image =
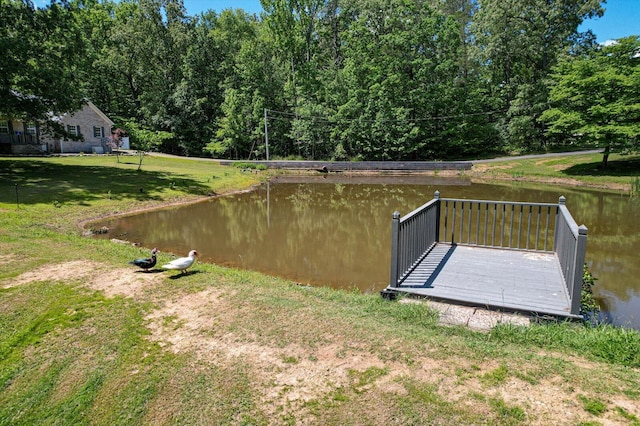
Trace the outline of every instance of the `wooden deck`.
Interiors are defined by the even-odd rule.
[[[387,287],[388,291],[410,294],[440,300],[488,308],[531,313],[543,316],[550,316],[568,318],[581,318],[571,312],[571,302],[557,255],[552,252],[531,251],[481,247],[443,243],[437,243],[425,258],[402,281],[398,287]]]

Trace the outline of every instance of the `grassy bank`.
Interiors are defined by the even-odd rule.
[[[602,167],[602,154],[588,154],[584,155],[559,156],[510,160],[494,162],[477,163],[469,174],[476,179],[483,179],[518,180],[532,182],[560,183],[570,185],[580,185],[624,191],[630,191],[640,178],[640,156],[624,156],[617,154],[610,155],[607,169]]]
[[[379,296],[303,286],[255,273],[198,263],[190,275],[181,276],[171,272],[140,273],[126,261],[149,254],[147,249],[84,237],[77,224],[88,219],[248,188],[266,177],[262,173],[249,173],[208,162],[147,157],[139,173],[135,159],[87,156],[43,159],[0,159],[0,410],[0,425],[7,424],[421,424],[640,424],[640,333],[611,327],[586,328],[575,324],[536,324],[530,327],[500,326],[488,333],[438,325],[436,314],[422,305],[383,301]],[[170,253],[160,253],[159,263],[170,259]]]

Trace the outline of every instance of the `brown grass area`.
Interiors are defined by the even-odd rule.
[[[520,164],[519,163],[515,163],[495,165],[487,163],[481,163],[474,165],[472,171],[479,173],[485,173],[490,171],[499,170],[509,170]]]
[[[496,173],[489,176],[485,176],[486,171],[476,173],[476,172],[469,173],[474,182],[510,181],[515,181],[533,183],[537,183],[557,185],[573,186],[578,187],[578,186],[591,188],[612,190],[617,191],[628,191],[631,185],[627,184],[622,184],[607,182],[586,182],[570,178],[548,177],[538,176],[516,177],[512,175],[504,173]]]
[[[128,297],[134,297],[140,294],[145,288],[162,279],[161,275],[153,273],[145,273],[140,270],[113,268],[101,263],[81,260],[57,264],[47,265],[22,274],[6,283],[1,287],[8,288],[36,281],[57,281],[78,280],[82,281],[83,285],[91,289],[104,292],[109,298],[118,295]]]
[[[13,254],[7,254],[5,255],[0,255],[0,266],[9,264],[17,260],[17,256]]]
[[[270,419],[289,414],[300,421],[296,424],[313,424],[309,411],[309,402],[328,399],[337,388],[353,389],[367,411],[367,417],[374,425],[393,421],[380,399],[385,395],[393,400],[408,397],[407,380],[435,388],[441,399],[483,417],[490,410],[491,401],[502,401],[508,405],[520,407],[526,414],[526,423],[534,425],[570,425],[594,418],[582,408],[576,396],[580,394],[597,396],[597,390],[588,388],[589,380],[569,384],[568,376],[598,374],[597,364],[575,357],[567,361],[567,376],[554,372],[542,374],[542,379],[530,383],[514,372],[541,371],[546,359],[552,360],[557,355],[540,353],[530,365],[505,366],[508,372],[505,380],[497,383],[488,382],[485,378],[501,367],[500,362],[489,360],[478,365],[465,357],[448,354],[442,356],[440,347],[410,348],[401,340],[386,342],[390,349],[412,352],[412,362],[404,362],[394,359],[383,359],[371,350],[365,339],[358,342],[349,331],[335,330],[330,334],[322,327],[323,337],[315,347],[308,347],[296,342],[283,345],[258,336],[260,329],[235,331],[231,325],[236,317],[243,315],[242,308],[232,304],[233,291],[209,287],[202,290],[177,290],[170,296],[161,299],[147,290],[163,283],[167,276],[157,273],[144,273],[128,268],[114,268],[98,262],[74,261],[37,268],[2,284],[4,288],[40,281],[69,280],[78,282],[90,289],[104,292],[108,297],[123,296],[142,302],[153,302],[157,307],[146,316],[150,340],[157,343],[167,351],[192,356],[195,364],[183,367],[192,375],[199,369],[217,368],[231,371],[240,363],[247,366],[253,387],[261,390],[258,401],[260,411]],[[179,413],[182,402],[180,376],[166,381],[154,400],[149,403],[154,423],[171,422]],[[84,380],[84,366],[92,363],[90,354],[80,352],[77,361],[63,375],[55,395],[61,399]],[[640,407],[637,401],[618,395],[607,404],[624,408],[627,412],[640,417]],[[613,409],[596,419],[603,424],[619,424]],[[109,387],[126,386],[126,376],[104,387],[104,400],[108,403]],[[357,377],[368,371],[380,371],[373,381],[359,383]],[[3,255],[0,262],[16,261],[11,255]],[[354,418],[354,424],[365,423],[363,419]],[[131,377],[145,372],[131,371]]]

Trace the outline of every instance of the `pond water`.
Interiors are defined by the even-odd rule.
[[[305,284],[377,293],[388,285],[389,277],[391,217],[395,210],[404,215],[429,200],[438,189],[445,198],[481,199],[556,203],[562,194],[567,198],[567,205],[578,225],[585,224],[589,229],[586,260],[597,280],[594,292],[607,319],[618,325],[640,329],[640,201],[630,199],[628,195],[582,188],[514,183],[496,184],[472,183],[465,179],[430,176],[362,176],[327,175],[323,176],[290,176],[278,178],[254,191],[210,200],[190,205],[148,212],[99,223],[111,229],[105,238],[117,238],[139,243],[143,246],[183,255],[196,248],[201,261],[252,270],[283,277]]]

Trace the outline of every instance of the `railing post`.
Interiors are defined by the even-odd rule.
[[[397,211],[393,213],[392,224],[391,247],[391,262],[390,283],[390,287],[398,287],[399,269],[399,235],[400,215],[401,214]]]
[[[580,308],[581,296],[583,281],[583,270],[585,261],[587,237],[588,230],[585,225],[581,225],[578,229],[578,233],[573,275],[572,305],[571,310],[571,314],[580,315]]]
[[[437,200],[436,211],[435,235],[435,241],[436,243],[440,242],[440,220],[441,210],[440,193],[437,189],[434,194],[434,199]]]
[[[554,226],[554,236],[553,251],[557,253],[557,247],[559,240],[558,230],[559,230],[558,224],[560,215],[560,210],[559,206],[566,205],[566,199],[563,195],[559,197],[558,205],[559,205],[556,211],[556,218]]]

